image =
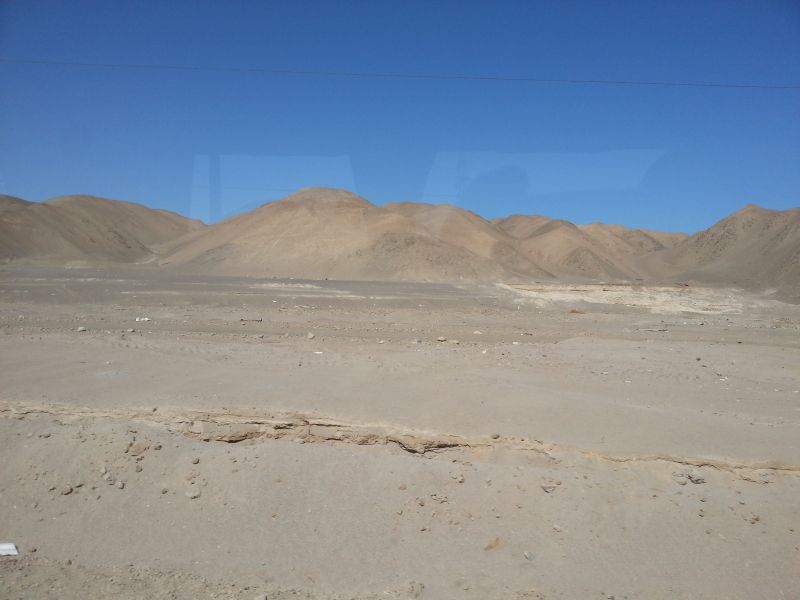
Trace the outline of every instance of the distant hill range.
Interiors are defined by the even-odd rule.
[[[800,289],[800,209],[773,211],[750,205],[696,235],[658,232],[597,223],[580,225],[541,216],[519,215],[488,221],[475,213],[448,205],[435,205],[407,202],[377,206],[352,193],[337,189],[308,188],[211,226],[168,212],[139,205],[89,196],[64,196],[36,204],[9,196],[0,196],[0,258],[7,262],[51,263],[146,263],[152,267],[196,273],[310,278],[490,282],[559,278],[573,280],[673,282],[680,281],[739,286],[754,289],[774,289],[796,298]]]

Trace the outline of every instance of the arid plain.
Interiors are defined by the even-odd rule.
[[[0,597],[310,599],[795,598],[800,583],[800,306],[789,302],[794,287],[791,245],[777,253],[785,263],[774,291],[668,277],[551,276],[556,258],[546,252],[525,255],[542,275],[507,251],[488,253],[493,263],[450,252],[441,235],[424,247],[443,259],[422,261],[426,274],[458,273],[463,260],[482,269],[473,280],[429,282],[284,277],[285,273],[226,276],[208,265],[241,264],[253,270],[261,255],[250,251],[243,221],[221,225],[238,230],[212,249],[197,226],[170,217],[171,229],[132,260],[97,265],[74,253],[68,261],[9,259],[0,271],[0,541],[16,543],[21,556],[0,558]],[[682,263],[714,235],[655,238],[665,253],[677,245]],[[411,273],[408,250],[392,228],[387,260]],[[612,264],[645,271],[662,259],[635,259]],[[725,254],[716,243],[712,260],[733,264],[742,244]],[[354,247],[364,266],[377,256]]]

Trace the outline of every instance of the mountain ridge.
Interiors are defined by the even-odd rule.
[[[800,290],[800,208],[779,211],[748,204],[703,231],[692,234],[656,231],[595,222],[582,225],[538,215],[515,214],[489,220],[473,212],[453,205],[404,202],[377,205],[349,191],[332,188],[305,188],[281,198],[209,226],[169,211],[87,195],[60,196],[39,203],[0,194],[0,260],[99,261],[133,263],[197,273],[320,278],[490,282],[558,278],[611,281],[654,281],[683,280],[763,289]]]

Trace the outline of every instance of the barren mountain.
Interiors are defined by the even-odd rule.
[[[4,212],[4,211],[25,206],[31,204],[31,203],[27,201],[20,198],[8,195],[0,194],[0,212]]]
[[[155,245],[183,235],[202,226],[202,224],[171,212],[151,209],[141,205],[90,196],[61,196],[38,204],[7,196],[0,197],[0,259],[67,260],[90,260],[131,262],[147,258]]]
[[[452,207],[411,204],[401,204],[377,207],[360,197],[346,191],[310,187],[186,237],[171,246],[171,251],[162,264],[185,268],[195,272],[349,279],[474,280],[492,281],[531,274],[546,275],[541,269],[518,254],[507,236],[473,213]]]
[[[632,279],[652,276],[642,263],[642,257],[650,253],[660,251],[685,238],[685,234],[658,233],[616,225],[594,224],[579,226],[564,220],[556,220],[540,216],[513,215],[507,218],[493,220],[495,227],[508,233],[518,239],[517,246],[526,257],[551,272],[563,276],[609,279]]]
[[[208,227],[176,214],[130,203],[87,196],[64,196],[36,204],[10,196],[0,196],[0,259],[18,259],[48,262],[139,262],[196,273],[371,280],[466,281],[496,282],[545,278],[664,281],[677,279],[764,289],[773,288],[800,296],[800,209],[773,211],[751,205],[727,217],[709,229],[691,236],[596,223],[581,225],[541,216],[517,215],[488,221],[473,212],[452,206],[407,202],[376,206],[349,191],[323,188],[308,188]]]
[[[651,258],[654,269],[660,272],[678,275],[686,279],[735,285],[750,288],[778,288],[785,291],[800,289],[800,208],[783,211],[769,210],[751,204],[727,217],[703,232],[695,234],[673,248]]]

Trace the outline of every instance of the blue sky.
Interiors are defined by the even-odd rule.
[[[37,201],[65,193],[92,193],[215,220],[251,208],[307,184],[346,187],[377,203],[406,200],[451,203],[491,217],[515,213],[543,214],[583,223],[597,220],[655,229],[697,231],[748,203],[784,209],[800,204],[800,91],[527,83],[523,82],[284,75],[201,70],[169,70],[0,63],[0,191]],[[0,1],[0,56],[7,58],[114,64],[165,64],[319,71],[800,85],[800,5],[795,1],[698,1],[352,2],[28,2]]]

